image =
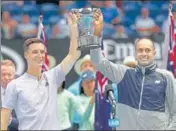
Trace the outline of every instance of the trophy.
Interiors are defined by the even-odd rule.
[[[93,16],[94,12],[99,8],[82,8],[78,9],[72,9],[71,12],[77,14],[78,12],[80,16],[80,20],[79,18],[77,22],[78,28],[78,50],[84,51],[85,50],[89,50],[101,47],[101,40],[98,36],[94,36],[94,18]]]

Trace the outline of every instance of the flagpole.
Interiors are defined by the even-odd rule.
[[[39,16],[39,20],[38,31],[37,38],[41,38],[40,37],[42,31],[42,28],[40,27],[42,22],[43,22],[43,16],[41,15]]]

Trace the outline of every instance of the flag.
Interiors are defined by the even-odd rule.
[[[45,47],[46,47],[45,58],[44,62],[42,66],[42,71],[47,71],[49,68],[49,63],[47,50],[46,35],[44,29],[43,22],[42,24],[43,17],[41,14],[39,18],[39,22],[38,31],[37,38],[42,39]]]
[[[176,33],[174,33],[174,27],[175,29],[174,24],[174,18],[172,12],[172,5],[170,5],[169,12],[169,35],[168,50],[168,56],[167,65],[167,69],[172,72],[176,79]]]
[[[96,79],[95,96],[95,122],[94,124],[95,130],[111,130],[111,127],[108,126],[108,120],[110,119],[111,105],[107,102],[105,97],[104,96],[105,87],[108,83],[108,79],[101,74],[102,73],[98,71],[96,74]]]

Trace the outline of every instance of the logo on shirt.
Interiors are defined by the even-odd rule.
[[[160,80],[156,80],[155,83],[156,84],[160,84],[161,81]]]

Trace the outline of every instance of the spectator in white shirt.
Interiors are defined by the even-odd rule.
[[[22,16],[22,23],[19,24],[17,28],[17,32],[20,37],[24,38],[28,38],[33,37],[37,35],[37,30],[36,25],[30,22],[30,19],[29,15],[25,14]]]
[[[2,60],[1,63],[1,100],[2,100],[1,102],[3,103],[5,98],[4,98],[5,96],[7,84],[15,78],[15,71],[16,73],[15,65],[12,61],[7,59],[8,60]],[[18,130],[18,120],[17,120],[15,112],[13,110],[13,112],[9,120],[8,127],[8,131]]]
[[[2,60],[1,63],[1,99],[3,103],[5,93],[5,89],[6,89],[8,83],[15,78],[15,67],[14,63],[10,60]]]
[[[154,33],[159,32],[160,29],[159,28],[156,24],[154,20],[153,19],[149,17],[149,13],[148,8],[143,7],[141,10],[141,15],[137,17],[135,24],[136,28],[137,31],[139,36],[142,37],[148,37],[152,35]]]

